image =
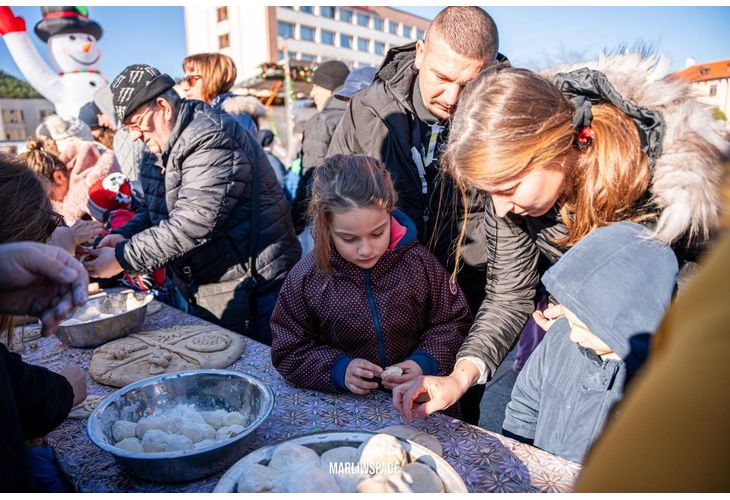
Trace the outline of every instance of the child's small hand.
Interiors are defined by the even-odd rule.
[[[82,220],[80,219],[71,226],[71,230],[73,233],[76,244],[77,245],[87,242],[95,237],[104,235],[104,224],[98,221]]]
[[[65,377],[73,389],[74,397],[72,407],[81,403],[87,398],[87,385],[85,375],[79,366],[73,365],[67,365],[60,370],[59,374]]]
[[[372,380],[374,377],[379,376],[383,371],[381,367],[361,358],[356,358],[351,361],[347,368],[345,376],[345,385],[349,390],[355,394],[362,395],[367,394],[369,391],[378,387],[378,383]]]
[[[396,386],[409,381],[423,374],[422,370],[416,362],[412,360],[407,360],[400,363],[393,365],[402,369],[403,371],[402,375],[398,376],[394,375],[389,375],[382,379],[382,385],[387,389],[391,390]]]

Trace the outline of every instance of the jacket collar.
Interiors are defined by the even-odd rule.
[[[193,119],[196,111],[201,107],[209,106],[201,101],[182,99],[179,106],[177,116],[176,123],[161,155],[163,163],[163,165],[166,165],[170,152],[184,131]]]

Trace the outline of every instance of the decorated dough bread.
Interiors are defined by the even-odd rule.
[[[376,468],[382,468],[390,464],[397,466],[405,466],[408,462],[407,455],[405,450],[398,440],[393,436],[386,434],[377,434],[369,439],[362,448],[359,463],[368,466]]]

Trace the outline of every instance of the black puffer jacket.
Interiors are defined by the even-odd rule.
[[[415,58],[415,42],[390,50],[370,87],[355,94],[351,100],[330,144],[328,156],[340,153],[364,154],[380,159],[390,172],[399,196],[398,205],[416,224],[419,240],[430,249],[450,273],[454,267],[452,249],[460,231],[464,210],[463,202],[448,177],[437,176],[429,183],[427,194],[423,194],[417,167],[412,159],[411,150],[413,146],[413,124],[417,118],[412,102],[412,90],[418,71],[413,65]],[[477,309],[484,295],[486,253],[483,244],[485,236],[482,198],[474,197],[469,213],[466,244],[463,250],[463,266],[458,275],[458,280],[473,312]],[[432,236],[437,230],[439,235],[434,240],[435,246],[431,245]]]
[[[199,285],[238,280],[248,277],[249,238],[251,234],[251,196],[252,166],[256,165],[261,184],[260,213],[256,266],[260,277],[257,290],[266,291],[283,282],[289,270],[299,260],[301,249],[293,230],[287,201],[263,150],[253,136],[243,130],[233,117],[200,101],[184,100],[180,106],[176,125],[161,157],[161,170],[145,164],[141,175],[148,205],[118,232],[130,239],[117,245],[116,255],[123,269],[138,273],[147,272],[168,265],[181,280]],[[191,277],[182,270],[189,266]]]

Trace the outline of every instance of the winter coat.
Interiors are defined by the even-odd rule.
[[[557,73],[585,67],[602,71],[622,96],[642,107],[659,111],[665,121],[665,133],[661,155],[655,164],[649,193],[659,214],[656,220],[645,223],[653,229],[656,240],[672,245],[685,270],[691,268],[685,263],[695,261],[710,237],[717,222],[720,209],[718,184],[722,178],[722,164],[728,157],[730,146],[722,137],[721,126],[712,116],[711,111],[692,97],[688,84],[675,80],[662,79],[667,70],[660,59],[643,57],[637,54],[602,57],[599,61],[548,70],[544,76],[549,77]],[[509,351],[534,308],[535,289],[538,283],[538,259],[541,254],[551,262],[558,261],[566,249],[554,242],[568,233],[560,217],[558,206],[541,217],[521,217],[510,214],[503,218],[496,217],[492,203],[488,203],[485,215],[487,236],[486,245],[490,255],[485,297],[474,324],[457,358],[471,357],[485,365],[479,384],[488,381]]]
[[[611,408],[622,396],[627,375],[632,375],[644,362],[648,349],[648,340],[658,326],[674,292],[678,267],[676,258],[671,249],[651,238],[649,231],[634,223],[620,222],[593,231],[566,254],[559,262],[546,272],[543,281],[548,291],[616,354],[620,360],[599,357],[595,351],[571,342],[569,321],[563,316],[549,329],[544,340],[532,354],[517,379],[507,406],[503,428],[506,434],[532,441],[535,446],[573,461],[581,462],[593,442],[601,433]]]
[[[44,368],[24,363],[18,354],[10,352],[4,345],[0,343],[0,433],[0,491],[8,492],[31,491],[31,474],[24,440],[44,436],[61,424],[71,410],[74,396],[72,387],[65,378]]]
[[[253,136],[244,132],[233,117],[197,100],[183,100],[180,105],[176,123],[160,159],[161,169],[145,164],[140,174],[145,192],[146,204],[133,219],[117,232],[130,239],[116,245],[116,257],[125,270],[136,273],[146,273],[169,264],[173,272],[179,279],[193,287],[222,282],[234,283],[248,280],[248,289],[253,286],[248,267],[251,231],[251,178],[254,165],[258,172],[260,187],[260,209],[256,266],[258,275],[256,290],[264,292],[281,285],[289,270],[300,257],[300,248],[292,227],[287,201],[265,154]]]
[[[364,270],[344,260],[332,245],[332,275],[326,276],[316,263],[313,253],[308,254],[293,269],[282,287],[271,321],[272,333],[272,361],[277,370],[293,385],[328,392],[348,391],[344,383],[346,369],[352,359],[363,358],[384,368],[408,359],[416,361],[426,375],[447,374],[452,369],[455,355],[471,322],[471,315],[462,292],[457,287],[449,288],[449,276],[440,264],[416,239],[415,226],[402,212],[394,210],[391,231],[391,246],[372,269]],[[408,229],[399,242],[393,235],[398,227],[396,221]]]
[[[247,131],[256,137],[258,131],[258,127],[253,116],[253,109],[249,106],[249,102],[247,96],[239,96],[233,93],[229,92],[217,96],[212,102],[211,106],[231,114],[238,122],[241,126],[243,130]]]
[[[121,171],[113,151],[96,142],[75,140],[69,143],[58,157],[66,166],[69,172],[69,189],[62,202],[52,202],[54,209],[64,216],[64,220],[69,226],[89,213],[87,209],[89,188],[97,181],[104,178],[111,173]]]
[[[353,96],[333,137],[327,156],[339,153],[365,154],[380,159],[390,172],[398,194],[398,205],[416,224],[419,240],[425,245],[430,245],[433,232],[439,232],[432,251],[446,269],[453,270],[453,246],[460,232],[464,208],[462,199],[449,177],[436,176],[428,182],[427,194],[423,194],[421,180],[411,151],[414,146],[420,146],[420,138],[414,139],[414,124],[417,118],[412,101],[412,90],[418,71],[414,66],[416,43],[390,49],[372,85]],[[473,311],[477,309],[484,295],[487,255],[484,248],[485,230],[483,218],[484,205],[482,197],[474,197],[470,207],[462,266],[458,274],[458,281]]]

